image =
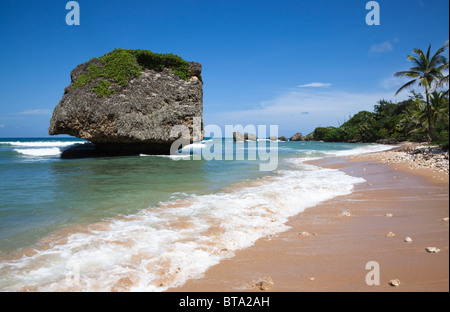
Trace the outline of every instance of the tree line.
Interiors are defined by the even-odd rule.
[[[448,40],[444,45],[433,54],[431,54],[431,44],[425,54],[421,49],[414,49],[413,54],[406,56],[413,66],[408,70],[395,73],[395,77],[407,77],[412,78],[397,91],[396,95],[406,89],[418,86],[424,93],[418,93],[413,89],[408,100],[397,103],[387,100],[380,100],[374,107],[374,112],[362,111],[352,117],[340,127],[322,127],[316,128],[313,134],[314,140],[320,140],[330,142],[336,142],[393,143],[400,141],[426,142],[439,145],[445,149],[449,147],[449,92],[448,88],[449,80],[448,72],[449,68],[448,60],[443,54],[449,46]]]

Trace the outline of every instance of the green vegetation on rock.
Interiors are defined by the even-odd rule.
[[[106,80],[101,80],[93,90],[99,97],[107,97],[110,95],[115,93],[115,91],[110,89],[110,88],[112,85],[112,83]]]
[[[100,97],[106,97],[115,92],[110,88],[115,84],[121,87],[126,87],[132,78],[139,77],[144,69],[149,69],[157,71],[161,71],[167,68],[171,69],[173,73],[182,79],[189,80],[190,76],[189,69],[189,63],[177,55],[169,54],[162,54],[154,53],[148,50],[116,49],[98,58],[100,64],[92,64],[87,69],[88,73],[80,75],[72,88],[73,89],[84,86],[90,83],[97,78],[102,78],[92,90]]]

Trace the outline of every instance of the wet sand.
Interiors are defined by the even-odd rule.
[[[449,222],[442,219],[449,217],[449,175],[425,169],[411,171],[406,164],[389,165],[378,162],[379,154],[357,156],[351,159],[333,158],[316,161],[315,165],[342,170],[350,175],[364,178],[367,182],[357,185],[351,195],[339,197],[309,209],[288,221],[291,229],[272,237],[261,238],[251,247],[237,252],[233,258],[227,259],[208,270],[202,278],[191,280],[182,286],[168,291],[199,292],[223,292],[262,291],[254,284],[263,278],[268,281],[264,291],[285,292],[314,292],[331,291],[335,292],[410,291],[449,291]],[[367,286],[366,277],[372,270],[366,268],[366,263],[376,261],[380,268],[380,285]],[[399,287],[391,287],[388,282],[397,278],[401,283]],[[432,254],[426,251],[426,247],[437,247],[441,252]],[[410,243],[404,241],[407,236],[413,239]],[[396,236],[387,236],[391,231]]]

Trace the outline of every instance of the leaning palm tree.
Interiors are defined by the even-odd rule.
[[[433,131],[432,112],[430,104],[430,92],[434,86],[438,84],[444,77],[442,71],[445,67],[447,60],[442,54],[448,46],[448,41],[431,57],[430,53],[431,49],[431,45],[430,45],[426,54],[421,49],[414,49],[414,56],[408,55],[407,57],[415,66],[408,71],[402,71],[394,74],[395,77],[409,77],[413,79],[402,86],[396,93],[396,95],[406,88],[411,87],[416,84],[425,89],[428,126],[427,136],[430,143],[434,137]]]

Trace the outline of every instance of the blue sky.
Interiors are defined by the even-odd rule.
[[[147,49],[160,53],[175,53],[187,60],[202,63],[204,83],[204,124],[216,124],[222,127],[226,124],[278,124],[280,135],[290,136],[296,132],[308,133],[318,126],[339,125],[360,110],[370,110],[381,98],[399,101],[408,97],[407,91],[394,98],[394,93],[403,81],[391,78],[394,72],[410,68],[405,56],[415,48],[427,49],[430,43],[434,52],[449,38],[449,0],[379,0],[381,26],[368,26],[365,21],[367,1],[357,0],[334,1],[314,0],[235,1],[197,0],[80,0],[80,26],[68,26],[65,22],[67,1],[1,0],[0,5],[0,33],[2,45],[0,63],[0,137],[47,137],[47,130],[53,109],[61,99],[64,88],[70,84],[70,71],[79,64],[117,48]]]

